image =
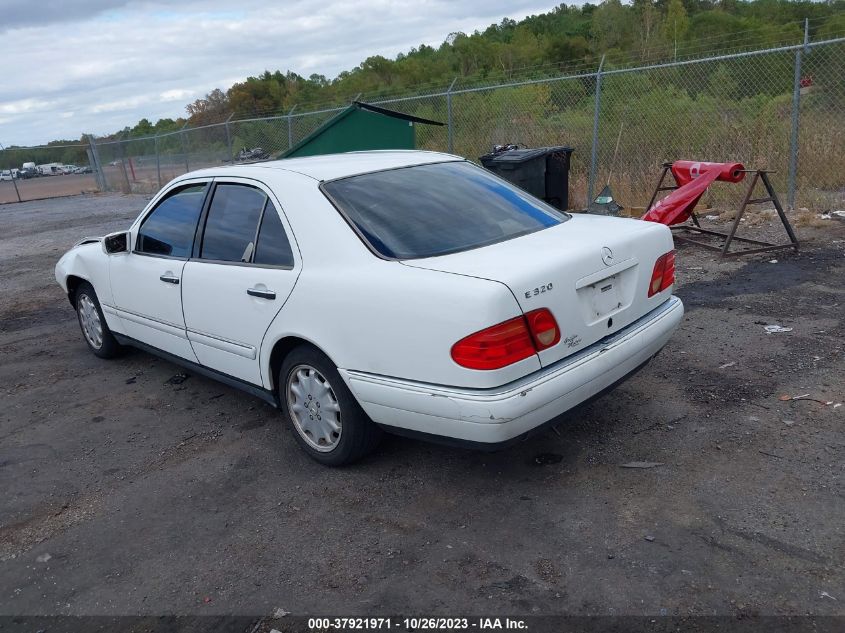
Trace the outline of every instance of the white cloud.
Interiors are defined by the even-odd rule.
[[[217,87],[225,89],[235,81],[268,70],[292,70],[306,76],[317,73],[332,77],[375,54],[392,57],[422,43],[438,46],[450,32],[479,30],[508,16],[516,19],[553,8],[554,0],[499,0],[452,2],[448,0],[327,0],[320,5],[304,0],[277,3],[254,0],[184,0],[176,6],[160,0],[129,0],[111,3],[100,0],[74,2],[74,11],[30,11],[5,14],[0,27],[0,58],[18,60],[15,64],[4,66],[0,88],[0,143],[33,144],[60,138],[77,138],[83,133],[106,134],[134,124],[141,118],[184,117],[184,105]],[[26,3],[15,1],[14,6],[29,7]]]
[[[126,99],[98,104],[91,108],[91,112],[95,114],[111,112],[132,110],[144,104],[148,103],[149,99],[143,96],[139,96]]]
[[[184,102],[194,94],[192,90],[178,89],[173,89],[162,92],[159,96],[160,100],[164,102],[170,102],[175,101]]]
[[[43,111],[51,105],[49,101],[44,100],[33,97],[31,98],[26,98],[8,102],[0,102],[0,113],[14,115],[19,115],[41,111]]]

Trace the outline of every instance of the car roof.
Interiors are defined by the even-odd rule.
[[[432,163],[463,160],[462,157],[444,153],[418,150],[375,150],[294,158],[212,168],[186,174],[188,178],[202,175],[215,176],[257,175],[255,170],[282,170],[295,172],[312,178],[319,181],[324,181],[371,172]]]

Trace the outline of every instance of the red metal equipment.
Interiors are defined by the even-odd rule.
[[[649,204],[647,211],[642,219],[669,225],[681,224],[690,218],[697,203],[711,183],[717,180],[736,183],[745,178],[744,166],[740,163],[718,163],[687,161],[676,161],[668,167],[677,183],[676,187],[658,188]],[[670,194],[655,204],[654,201],[659,190],[674,190]]]
[[[769,177],[771,170],[757,169],[745,169],[741,163],[716,163],[685,161],[677,161],[673,163],[664,163],[662,172],[645,214],[642,219],[666,224],[672,229],[676,240],[696,245],[719,252],[722,257],[726,257],[791,248],[798,250],[799,242],[785,213]],[[695,206],[710,184],[717,180],[736,183],[741,182],[747,172],[753,175],[728,233],[702,228],[694,211]],[[774,206],[789,238],[789,243],[776,244],[755,239],[737,236],[736,233],[746,209],[750,205],[770,204]],[[678,231],[688,231],[712,238],[724,238],[723,244],[715,245],[679,235]],[[759,198],[753,197],[758,183],[762,183],[767,195]],[[732,253],[730,248],[734,241],[752,246]],[[663,186],[664,181],[670,170],[677,185]],[[672,191],[665,198],[655,203],[657,196],[661,191]],[[692,220],[692,225],[683,223],[688,219]]]

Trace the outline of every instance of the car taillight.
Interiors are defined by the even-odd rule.
[[[668,252],[665,256],[666,260],[664,266],[663,278],[661,286],[661,291],[667,289],[673,285],[675,281],[675,250]]]
[[[649,298],[673,285],[675,280],[675,251],[673,250],[659,257],[655,264],[651,278],[648,291]]]
[[[557,344],[560,340],[560,331],[552,313],[547,308],[542,308],[526,313],[525,317],[537,351],[541,351]]]
[[[547,308],[530,311],[523,316],[517,317],[475,333],[462,339],[452,346],[451,353],[452,359],[459,365],[472,369],[489,370],[502,368],[529,357],[560,342],[560,332],[554,317]]]

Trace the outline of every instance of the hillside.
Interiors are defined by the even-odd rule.
[[[393,59],[372,56],[331,80],[321,75],[302,76],[291,70],[267,71],[224,89],[214,89],[204,98],[187,105],[185,119],[163,119],[154,124],[145,119],[127,130],[132,137],[179,129],[186,121],[192,126],[218,122],[233,114],[238,118],[284,113],[297,104],[298,109],[347,101],[360,93],[370,98],[380,94],[407,92],[434,87],[441,90],[457,77],[461,83],[507,80],[516,76],[556,74],[577,69],[595,68],[604,53],[609,64],[620,65],[699,55],[730,50],[760,48],[801,41],[803,19],[810,19],[811,38],[845,34],[845,1],[824,2],[773,0],[736,1],[684,0],[635,0],[630,4],[609,0],[598,5],[569,6],[562,4],[550,12],[531,16],[519,22],[508,19],[471,34],[450,33],[439,47],[420,45]]]
[[[595,69],[604,54],[606,68],[798,43],[803,35],[803,21],[808,18],[812,40],[845,35],[845,0],[817,1],[765,0],[634,0],[629,4],[608,0],[598,5],[569,6],[562,4],[550,11],[517,21],[506,19],[474,33],[449,33],[437,48],[421,44],[392,59],[374,55],[332,79],[321,75],[301,76],[293,70],[267,70],[224,89],[214,88],[203,98],[186,105],[186,117],[160,119],[154,123],[145,118],[103,139],[129,139],[163,133],[225,121],[285,113],[295,106],[298,112],[344,103],[360,95],[371,100],[385,95],[444,90],[455,79],[458,86],[504,82],[518,78],[550,76]],[[51,142],[51,149],[38,151],[37,161],[87,162],[80,148],[56,147],[80,141]],[[0,151],[0,168],[17,166],[33,152]]]

